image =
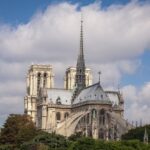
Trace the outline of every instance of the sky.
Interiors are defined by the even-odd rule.
[[[55,81],[55,87],[63,87],[63,78],[67,67],[76,65],[76,61],[79,50],[80,24],[81,11],[84,19],[84,46],[86,66],[92,69],[93,75],[93,83],[97,82],[98,78],[97,72],[102,71],[101,83],[105,90],[118,90],[118,87],[123,95],[125,102],[125,119],[132,121],[138,121],[142,120],[143,124],[150,123],[150,66],[150,0],[101,0],[96,1],[92,0],[70,0],[66,1],[56,0],[28,0],[24,1],[16,0],[1,0],[0,3],[0,125],[1,127],[10,113],[23,113],[24,109],[24,97],[26,94],[26,76],[28,68],[32,64],[50,64],[54,67]]]

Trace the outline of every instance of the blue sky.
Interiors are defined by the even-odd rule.
[[[25,23],[29,20],[36,11],[40,10],[45,10],[48,5],[54,4],[59,2],[63,2],[66,0],[12,0],[14,1],[6,0],[1,0],[0,3],[0,21],[3,22],[10,24],[16,25],[20,23],[20,22]],[[112,4],[125,4],[130,1],[128,0],[102,0],[102,5],[104,8]],[[81,0],[83,1],[75,0],[69,0],[68,2],[75,4],[75,3],[79,3],[81,6],[86,5],[87,5],[94,2],[94,0]]]
[[[10,25],[15,26],[22,23],[27,23],[32,17],[36,12],[40,11],[44,11],[47,7],[49,5],[56,4],[62,2],[66,2],[65,0],[23,0],[12,0],[14,1],[6,0],[1,0],[0,3],[0,23],[12,24]],[[148,74],[150,74],[150,70],[148,66],[150,62],[149,57],[150,59],[150,56],[149,51],[147,51],[138,58],[142,61],[142,66],[135,74],[124,76],[120,84],[127,84],[131,83],[136,85],[139,86],[143,83],[149,81],[149,77]],[[122,4],[124,5],[130,2],[130,0],[102,0],[101,2],[103,10],[111,5],[120,4]],[[76,4],[76,3],[81,4],[78,6],[83,6],[95,2],[94,0],[81,0],[83,1],[75,0],[68,0],[67,2],[71,3]],[[147,4],[149,0],[140,0],[138,1],[142,3],[147,2]]]
[[[0,126],[3,124],[9,113],[23,113],[23,98],[25,95],[25,77],[28,67],[33,63],[48,63],[53,65],[56,76],[56,85],[63,85],[63,77],[66,67],[71,66],[76,64],[76,59],[79,40],[80,14],[80,8],[83,9],[85,22],[85,30],[84,34],[85,38],[85,45],[86,65],[93,69],[94,82],[96,82],[98,77],[97,73],[100,69],[102,72],[102,78],[104,87],[109,88],[117,88],[119,84],[122,91],[123,91],[126,102],[127,111],[126,116],[130,120],[134,120],[134,115],[138,113],[134,110],[139,110],[137,117],[135,119],[141,119],[145,113],[150,113],[150,96],[149,92],[150,88],[150,37],[150,25],[149,21],[150,15],[150,0],[134,0],[134,2],[129,0],[108,0],[96,1],[97,3],[93,0],[70,0],[66,1],[56,0],[0,0],[0,71]],[[145,120],[145,122],[150,122],[149,116]]]
[[[134,74],[130,75],[125,75],[122,80],[122,84],[125,85],[126,83],[126,85],[130,84],[137,85],[135,86],[140,87],[142,84],[150,81],[150,75],[149,77],[150,71],[150,54],[149,50],[146,50],[139,58],[140,62],[141,60],[141,65]]]

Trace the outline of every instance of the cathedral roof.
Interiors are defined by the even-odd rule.
[[[71,105],[71,101],[72,93],[70,90],[58,89],[49,89],[47,90],[48,98],[49,100],[55,104],[56,104],[56,103],[59,97],[59,101],[61,102],[61,104],[67,105]]]
[[[119,105],[119,100],[120,102],[119,97],[119,92],[115,91],[105,91],[107,95],[112,103],[113,107],[115,105]]]
[[[111,102],[108,96],[107,97],[107,93],[104,91],[99,82],[97,83],[87,87],[80,92],[80,93],[75,99],[73,103],[74,104],[76,104],[88,101],[94,101],[92,102],[96,101],[104,103],[106,102],[107,103],[111,103]]]

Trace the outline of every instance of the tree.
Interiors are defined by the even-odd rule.
[[[90,138],[85,137],[81,138],[75,142],[73,142],[71,146],[70,145],[69,150],[95,150],[95,140],[91,138]]]
[[[138,127],[134,129],[129,130],[128,133],[127,133],[123,135],[122,134],[122,139],[125,140],[132,140],[136,139],[141,141],[142,143],[143,141],[144,134],[145,130],[146,127],[147,131],[147,132],[149,136],[149,141],[150,139],[150,125],[145,125],[147,126],[139,127]]]
[[[38,133],[38,132],[34,124],[31,119],[32,118],[27,115],[13,114],[11,114],[7,119],[5,125],[4,123],[4,127],[2,129],[0,139],[1,144],[13,144],[15,145],[20,144],[26,141],[28,141],[34,138]]]
[[[142,142],[138,141],[139,140],[123,141],[103,141],[98,139],[96,140],[89,138],[83,137],[76,141],[74,141],[68,149],[69,150],[150,150],[150,145],[147,145]]]
[[[72,134],[69,138],[68,136],[68,140],[72,141],[76,141],[82,138],[83,137],[84,137],[82,134],[82,132],[76,132],[78,133]]]
[[[42,150],[43,147],[44,150],[48,149],[53,150],[67,150],[67,147],[68,149],[70,143],[64,136],[55,134],[56,133],[42,133],[44,134],[40,134],[34,138],[31,142],[25,143],[21,145],[21,150],[27,150],[25,149],[32,150],[39,150],[39,146],[40,148],[40,150]]]

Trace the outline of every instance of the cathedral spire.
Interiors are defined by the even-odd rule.
[[[84,56],[83,49],[83,17],[81,13],[81,25],[80,38],[80,55]]]
[[[81,24],[80,39],[80,49],[77,61],[76,72],[76,86],[78,91],[83,90],[81,89],[85,88],[85,67],[84,54],[83,39],[83,18],[81,13]]]
[[[148,144],[148,134],[145,126],[145,131],[143,140],[145,144]]]
[[[101,82],[101,71],[98,72],[99,76],[99,85]]]

